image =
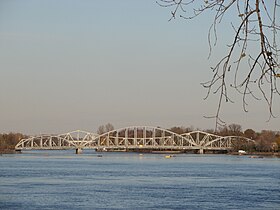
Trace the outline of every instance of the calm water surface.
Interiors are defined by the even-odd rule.
[[[246,156],[212,155],[202,155],[180,154],[167,160],[163,154],[113,153],[102,153],[102,157],[98,157],[98,153],[89,150],[80,155],[75,155],[73,151],[31,151],[20,154],[4,155],[0,156],[0,209],[250,209],[254,210],[275,209],[280,209],[280,158],[273,158],[253,159]]]

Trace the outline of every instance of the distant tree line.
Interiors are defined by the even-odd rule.
[[[22,139],[27,137],[26,135],[19,133],[11,133],[13,132],[6,134],[0,134],[0,153],[2,153],[8,151],[13,151],[15,147],[16,144]]]
[[[217,131],[210,129],[203,130],[199,129],[194,129],[194,127],[174,126],[168,129],[173,132],[179,134],[187,133],[196,130],[200,130],[209,133],[221,136],[240,136],[255,140],[256,144],[243,144],[241,140],[238,145],[234,145],[235,149],[243,149],[248,151],[267,152],[276,152],[280,150],[280,131],[262,130],[261,132],[257,132],[252,129],[247,129],[243,131],[241,125],[233,123],[229,125],[218,128]],[[0,134],[0,153],[7,151],[13,151],[16,145],[20,140],[24,138],[28,138],[28,136],[20,133],[11,133],[5,134]],[[97,130],[97,134],[102,134],[114,130],[114,126],[110,123],[99,126]]]

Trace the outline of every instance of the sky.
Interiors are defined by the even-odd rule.
[[[57,134],[79,129],[94,132],[100,125],[111,123],[117,128],[136,125],[159,126],[165,128],[176,126],[192,127],[202,129],[215,129],[215,120],[203,117],[215,114],[217,108],[218,98],[213,94],[205,101],[206,90],[200,84],[212,78],[210,66],[224,54],[223,43],[233,37],[231,27],[220,30],[220,45],[215,48],[211,58],[207,59],[209,51],[207,34],[211,21],[209,13],[191,21],[179,19],[168,21],[170,17],[170,9],[161,7],[152,0],[135,1],[127,0],[90,1],[64,0],[0,0],[0,132],[19,132],[27,134]],[[258,131],[265,129],[280,131],[280,116],[267,122],[269,114],[263,101],[251,102],[248,107],[249,112],[245,113],[242,108],[241,97],[233,92],[232,98],[235,103],[223,105],[221,117],[227,124],[236,123],[242,125],[243,129],[251,128]],[[278,99],[275,104],[275,114],[280,115]]]

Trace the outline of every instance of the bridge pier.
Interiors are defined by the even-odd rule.
[[[82,149],[80,148],[76,148],[76,154],[81,154],[82,153]]]
[[[21,153],[22,152],[21,149],[15,149],[15,153]]]
[[[202,147],[200,150],[199,148],[199,154],[204,154],[204,151]]]

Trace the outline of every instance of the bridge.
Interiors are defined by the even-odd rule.
[[[235,145],[254,144],[254,140],[239,136],[220,136],[200,131],[193,131],[188,133],[180,134],[159,127],[143,126],[131,126],[110,131],[100,135],[93,133],[79,130],[57,135],[45,135],[33,136],[26,139],[22,139],[15,147],[15,150],[19,151],[24,150],[58,150],[75,149],[77,154],[82,152],[82,149],[94,149],[98,151],[178,151],[185,152],[190,150],[194,150],[202,154],[203,154],[205,150],[214,151],[226,151],[231,150]]]

